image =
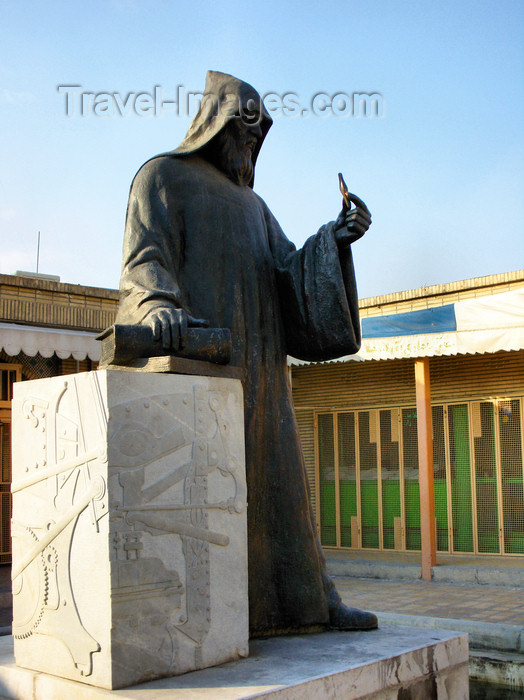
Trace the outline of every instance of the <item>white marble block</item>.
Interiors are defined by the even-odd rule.
[[[248,655],[247,542],[243,404],[241,382],[236,379],[107,370],[17,383],[13,403],[13,630],[16,665],[107,688],[119,688],[148,680],[208,667]]]

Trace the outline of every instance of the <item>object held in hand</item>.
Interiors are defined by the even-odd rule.
[[[170,355],[183,358],[208,361],[220,364],[226,364],[230,362],[232,349],[231,332],[226,328],[187,328],[184,346],[175,352],[167,350],[163,346],[161,338],[155,341],[152,328],[147,325],[131,325],[115,324],[104,331],[96,338],[102,342],[102,350],[100,362],[101,368],[111,365],[127,364],[137,358],[156,357]]]
[[[339,183],[339,187],[344,201],[344,205],[347,209],[351,209],[351,201],[348,189],[343,176],[339,171],[338,175]]]

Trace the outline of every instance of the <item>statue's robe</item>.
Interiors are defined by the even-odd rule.
[[[331,223],[323,227],[297,252],[261,198],[250,187],[237,185],[199,155],[180,156],[164,155],[147,162],[136,175],[131,190],[127,215],[118,323],[145,323],[151,310],[169,306],[185,309],[192,316],[209,320],[211,327],[231,328],[233,347],[231,363],[244,369],[246,463],[247,467],[250,628],[253,635],[302,629],[329,623],[326,595],[334,587],[325,571],[325,562],[310,506],[306,472],[294,412],[285,356],[317,361],[356,352],[360,342],[357,295],[350,249],[338,250]]]

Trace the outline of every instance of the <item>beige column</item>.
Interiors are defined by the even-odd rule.
[[[415,364],[416,398],[418,437],[420,508],[421,548],[421,557],[422,579],[426,581],[431,581],[432,575],[432,567],[436,565],[436,531],[434,497],[433,464],[431,400],[430,389],[429,357],[416,359]]]

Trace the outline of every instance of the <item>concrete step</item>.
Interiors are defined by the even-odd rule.
[[[376,612],[379,622],[379,630],[383,625],[396,626],[431,628],[469,634],[469,673],[470,679],[496,684],[524,692],[524,628],[517,626],[457,619],[437,618]]]
[[[524,655],[505,652],[489,652],[470,649],[469,664],[469,675],[471,680],[485,681],[521,691],[524,689]],[[506,694],[498,696],[506,698]]]
[[[143,683],[134,687],[112,691],[14,666],[13,641],[8,637],[0,638],[0,698],[16,700],[71,699],[78,700],[113,699],[118,700],[145,700],[175,698],[189,700],[251,700],[262,698],[280,700],[330,700],[336,698],[427,698],[439,696],[455,700],[468,697],[468,650],[466,636],[438,630],[430,631],[385,627],[380,630],[346,633],[336,632],[280,637],[250,641],[250,657],[219,666]]]
[[[467,585],[480,585],[515,588],[524,588],[524,560],[513,566],[490,566],[443,564],[433,567],[432,572],[434,582]],[[420,564],[409,563],[404,561],[396,561],[357,558],[352,559],[350,554],[346,557],[326,553],[326,559],[329,573],[333,576],[395,580],[417,580],[421,578],[421,571]]]
[[[467,633],[469,637],[470,648],[481,651],[499,652],[516,654],[520,656],[524,655],[524,628],[519,625],[512,625],[446,618],[441,618],[372,611],[378,616],[379,625],[393,625],[450,630],[462,633]]]

